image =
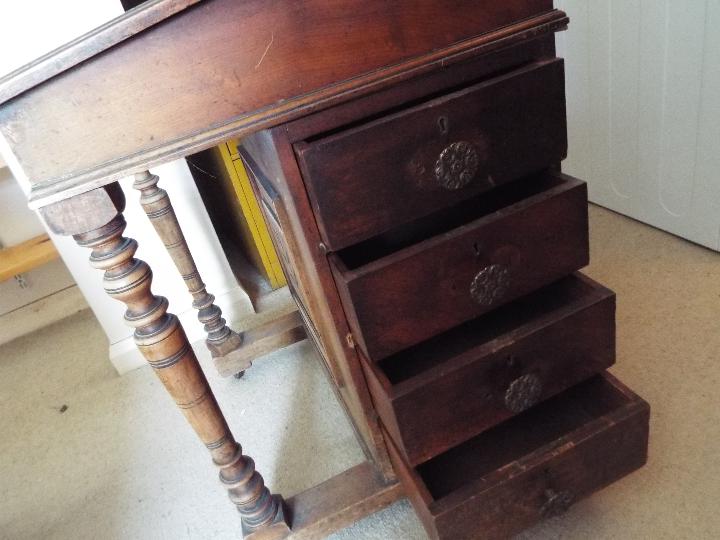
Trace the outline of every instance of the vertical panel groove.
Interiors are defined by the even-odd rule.
[[[696,190],[698,178],[697,179],[698,164],[700,157],[700,153],[699,136],[701,128],[701,104],[703,103],[705,94],[705,79],[704,75],[707,65],[707,45],[708,27],[710,23],[709,12],[709,4],[710,0],[706,0],[704,4],[703,19],[704,23],[702,33],[701,69],[699,73],[700,81],[698,96],[698,111],[694,133],[694,150],[693,169],[691,177],[692,181],[691,205],[696,199]]]
[[[669,49],[670,19],[670,0],[664,0],[664,22],[662,64],[662,88],[660,118],[660,132],[661,136],[660,147],[660,154],[658,158],[657,175],[657,199],[661,207],[668,213],[677,217],[666,205],[663,199],[663,184],[665,183],[666,167],[666,156],[668,149],[666,129],[667,109],[668,77]]]
[[[634,177],[636,182],[639,181],[640,171],[640,152],[642,141],[642,131],[639,126],[641,115],[641,91],[640,70],[638,69],[636,89],[636,98],[635,117],[638,127],[636,130],[636,151],[634,157]],[[638,4],[639,12],[637,20],[637,27],[638,37],[637,42],[638,46],[638,68],[639,68],[642,62],[641,51],[645,50],[643,49],[645,34],[643,28],[643,23],[645,12],[645,5],[643,1],[639,0]],[[634,193],[638,192],[637,188]]]

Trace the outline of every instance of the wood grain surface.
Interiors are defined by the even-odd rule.
[[[0,252],[0,282],[11,278],[16,275],[24,273],[56,259],[60,257],[53,243],[47,235],[40,235],[17,245],[1,249]]]
[[[572,504],[641,467],[647,460],[649,405],[610,375],[604,374],[587,381],[451,450],[417,468],[409,468],[391,443],[389,449],[400,478],[430,537],[434,540],[467,540],[508,538],[539,521],[562,514]]]
[[[410,465],[417,465],[471,438],[522,411],[610,367],[615,362],[615,302],[613,293],[581,275],[577,274],[408,350],[377,364],[364,362],[370,388],[378,413],[404,458]]]
[[[587,265],[589,258],[587,219],[587,193],[585,184],[569,177],[547,173],[507,185],[464,202],[462,207],[450,207],[442,216],[432,215],[426,220],[367,243],[362,243],[329,256],[340,294],[356,341],[369,360],[378,361],[561,278]],[[483,287],[484,299],[473,293],[474,286],[486,273],[487,279]]]
[[[32,202],[37,207],[209,146],[344,101],[463,59],[487,44],[500,48],[526,31],[534,33],[559,29],[568,22],[563,12],[552,10],[552,0],[512,0],[499,5],[471,0],[370,1],[359,3],[352,0],[263,1],[207,0],[190,7],[0,105],[0,131],[33,187]]]
[[[403,496],[402,488],[398,482],[383,483],[371,462],[364,462],[318,485],[288,499],[287,505],[291,518],[292,533],[287,540],[320,540],[364,517],[388,506]]]
[[[118,17],[50,52],[0,78],[0,103],[7,101],[28,90],[131,37],[202,0],[146,0],[142,6]]]
[[[562,59],[538,61],[418,105],[309,142],[297,143],[295,148],[323,238],[329,249],[338,250],[386,231],[392,228],[561,161],[567,153],[565,110],[564,72]],[[438,179],[437,164],[452,160],[452,144],[463,144],[471,152],[475,162],[466,185],[452,188],[443,186]]]

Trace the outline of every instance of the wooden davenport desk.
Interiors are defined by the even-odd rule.
[[[40,210],[49,227],[91,249],[90,262],[104,272],[105,291],[127,305],[126,321],[135,328],[136,342],[220,468],[220,479],[240,512],[245,536],[255,538],[319,538],[407,494],[433,539],[502,538],[565,510],[575,501],[641,467],[646,458],[649,406],[605,371],[615,360],[614,293],[576,272],[588,263],[586,185],[559,172],[567,150],[563,61],[555,57],[554,36],[569,20],[547,0],[362,0],[154,0],[0,81],[0,135],[9,163],[31,183],[30,205]],[[134,173],[142,204],[184,276],[209,336],[207,343],[215,358],[246,354],[257,343],[228,329],[197,271],[168,198],[149,167],[243,136],[242,155],[252,174],[300,311],[369,461],[288,500],[271,494],[229,430],[176,316],[167,313],[167,301],[151,293],[151,268],[134,257],[137,241],[124,237],[124,199],[116,180]]]

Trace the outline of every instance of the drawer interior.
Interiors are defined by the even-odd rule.
[[[551,169],[489,197],[453,207],[450,211],[437,214],[434,220],[423,220],[420,226],[386,235],[379,242],[328,254],[328,259],[356,342],[368,360],[377,361],[428,339],[554,282],[588,264],[587,189],[585,183]]]
[[[457,228],[522,203],[568,182],[567,178],[553,172],[542,172],[501,186],[491,191],[466,200],[456,205],[417,220],[337,252],[337,260],[344,266],[343,270],[354,270],[426,239],[443,234]]]
[[[545,452],[572,439],[572,433],[592,422],[598,420],[631,403],[633,399],[612,383],[610,379],[600,375],[586,381],[450,450],[417,467],[417,472],[432,499],[438,500],[471,483],[479,481],[489,474],[509,465],[538,450]]]
[[[397,386],[422,374],[442,370],[445,374],[448,370],[462,366],[448,365],[446,360],[451,357],[458,357],[465,351],[486,344],[494,350],[502,344],[493,345],[491,342],[530,323],[537,327],[540,319],[557,317],[559,311],[571,312],[581,305],[588,305],[606,295],[608,291],[580,274],[576,274],[563,279],[522,298],[477,318],[462,324],[446,332],[377,362],[377,367],[388,388]],[[508,340],[514,339],[511,335]]]

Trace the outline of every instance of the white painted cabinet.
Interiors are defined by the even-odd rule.
[[[591,201],[716,250],[720,250],[720,30],[720,0],[558,0],[556,6],[567,11],[571,19],[569,31],[557,35],[558,53],[566,59],[570,151],[563,170],[588,181]]]

